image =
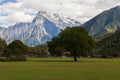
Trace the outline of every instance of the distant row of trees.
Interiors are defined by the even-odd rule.
[[[1,54],[2,58],[0,58],[1,61],[25,61],[26,59],[27,54],[29,57],[32,53],[32,56],[37,55],[35,56],[40,57],[46,55],[48,53],[47,48],[48,47],[39,46],[33,47],[29,47],[25,45],[22,41],[18,40],[16,40],[12,42],[8,45],[7,44],[4,40],[0,39],[0,56]]]
[[[46,57],[50,54],[48,54],[48,50],[47,45],[38,45],[40,46],[30,47],[29,46],[28,53],[29,51],[28,56],[35,57],[33,56],[40,57]],[[31,54],[31,55],[30,56],[30,54]]]

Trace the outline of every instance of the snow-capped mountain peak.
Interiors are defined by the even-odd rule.
[[[69,26],[70,27],[75,26],[79,26],[80,24],[80,22],[76,21],[73,19],[68,18],[60,16],[60,15],[56,13],[54,14],[50,14],[47,12],[43,10],[41,11],[39,11],[36,16],[31,22],[27,23],[18,23],[10,27],[4,29],[0,29],[0,36],[1,38],[6,40],[9,43],[13,41],[14,40],[18,39],[22,41],[29,46],[34,46],[46,43],[46,41],[52,40],[51,39],[51,38],[57,35],[58,35],[58,34],[62,28],[63,29],[64,29]]]

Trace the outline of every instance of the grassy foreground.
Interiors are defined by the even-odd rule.
[[[97,59],[83,58],[79,59],[79,62],[72,62],[73,59],[71,58],[50,58],[52,59],[48,58],[31,58],[30,60],[29,58],[27,62],[0,62],[0,80],[120,80],[120,59]]]

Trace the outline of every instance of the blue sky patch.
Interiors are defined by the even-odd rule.
[[[8,14],[7,14],[3,13],[5,14],[0,14],[0,16],[8,16]]]
[[[4,4],[8,2],[11,2],[16,3],[18,1],[14,0],[2,0],[4,1],[0,2],[0,5]]]
[[[32,16],[35,16],[37,14],[35,13],[25,13],[30,15]]]

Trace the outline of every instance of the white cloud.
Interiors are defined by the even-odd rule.
[[[22,3],[13,3],[9,2],[9,3],[4,4],[0,6],[0,14],[8,14],[4,16],[1,15],[0,18],[0,26],[2,26],[6,27],[6,26],[14,24],[18,22],[30,22],[34,17],[34,15],[27,14],[30,13],[35,12],[31,9],[28,9],[22,6]]]
[[[102,11],[115,6],[119,4],[117,3],[120,3],[120,0],[91,0],[93,1],[89,0],[18,0],[18,2],[23,2],[23,6],[27,8],[33,9],[37,11],[42,10],[40,9],[44,9],[48,11],[49,12],[54,13],[56,12],[64,16],[66,16],[79,19],[82,22],[84,22],[88,20],[96,15]]]
[[[28,21],[27,22],[31,21],[32,17],[30,16],[32,15],[26,14],[23,12],[15,12],[17,13],[10,14],[7,16],[1,16],[1,17],[0,21],[4,21],[12,23],[19,22],[21,22],[26,21],[24,22]],[[20,17],[23,16],[25,17]]]
[[[5,14],[5,13],[9,15],[5,16],[2,16],[0,19],[0,21],[2,21],[6,23],[11,24],[9,23],[13,24],[20,21],[30,21],[32,20],[34,16],[33,15],[25,14],[28,13],[34,13],[34,14],[41,10],[43,10],[43,9],[49,12],[50,13],[58,13],[63,16],[67,16],[72,18],[80,20],[82,22],[84,22],[88,20],[104,10],[111,8],[115,6],[120,5],[120,0],[91,0],[93,1],[89,0],[17,0],[17,3],[12,3],[10,2],[3,5],[0,5],[0,14]]]

